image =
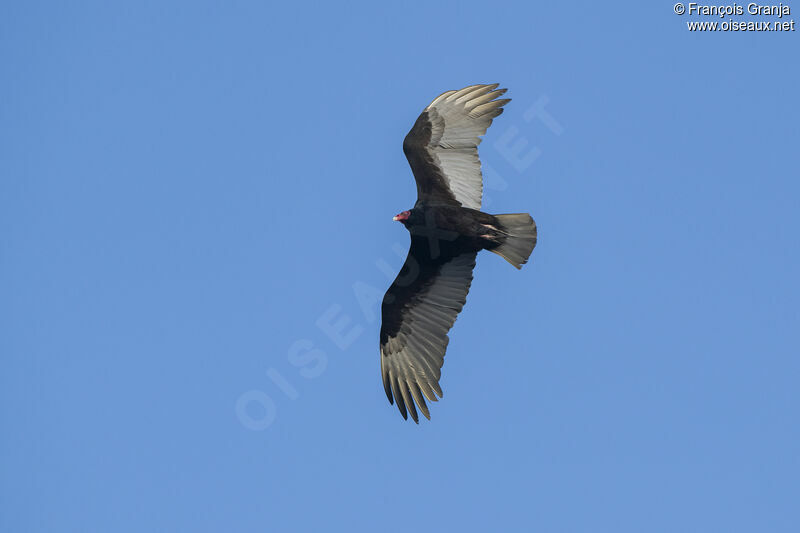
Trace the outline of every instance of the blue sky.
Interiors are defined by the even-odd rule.
[[[690,33],[670,2],[446,3],[294,5],[151,1],[132,4],[39,2],[4,5],[0,19],[0,342],[0,530],[14,532],[530,530],[548,532],[796,531],[800,519],[799,326],[798,102],[797,33]],[[532,213],[540,229],[532,262],[518,272],[494,254],[481,254],[468,302],[454,329],[443,372],[444,397],[419,426],[404,421],[384,397],[379,372],[377,301],[402,263],[408,233],[390,218],[415,202],[415,187],[400,146],[421,108],[444,90],[500,81],[513,99],[480,146],[487,172],[486,211]]]

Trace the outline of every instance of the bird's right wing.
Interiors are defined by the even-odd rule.
[[[452,204],[474,209],[481,208],[483,186],[480,161],[478,155],[478,145],[495,117],[501,114],[508,99],[495,99],[505,93],[506,89],[495,90],[498,84],[470,86],[457,91],[448,91],[438,97],[425,108],[404,140],[403,149],[417,182],[418,200],[434,203]]]
[[[432,260],[427,238],[412,235],[411,247],[406,261],[396,279],[385,295],[382,305],[382,323],[380,335],[381,369],[385,392],[391,404],[395,401],[403,417],[410,413],[414,421],[418,422],[417,406],[429,420],[430,416],[425,400],[436,401],[443,395],[439,382],[444,355],[449,341],[448,334],[464,304],[472,281],[477,252],[467,252],[451,256],[435,254],[437,258]]]

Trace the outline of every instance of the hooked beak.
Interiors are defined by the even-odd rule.
[[[395,216],[393,216],[392,220],[394,221],[398,221],[400,220],[396,214]]]

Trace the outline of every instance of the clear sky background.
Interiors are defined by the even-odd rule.
[[[0,22],[0,528],[9,532],[515,531],[570,532],[798,532],[800,491],[800,323],[798,33],[690,33],[670,2],[371,3],[318,5],[147,1],[131,3],[5,2]],[[531,262],[518,272],[494,254],[481,254],[468,303],[453,330],[443,372],[444,399],[431,407],[433,421],[405,422],[385,398],[379,372],[377,301],[402,263],[409,235],[391,216],[414,205],[416,190],[400,144],[422,108],[444,90],[500,81],[513,99],[480,146],[487,173],[487,212],[532,212],[541,236]]]

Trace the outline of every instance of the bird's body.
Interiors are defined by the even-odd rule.
[[[459,91],[449,91],[436,98],[421,114],[402,144],[417,182],[418,199],[413,209],[398,214],[393,219],[403,223],[411,235],[411,246],[405,263],[383,300],[380,338],[382,375],[385,391],[390,402],[395,402],[404,418],[409,414],[418,422],[417,406],[430,419],[425,399],[436,402],[443,394],[438,382],[449,338],[447,334],[464,304],[470,287],[477,254],[482,250],[489,250],[501,256],[518,269],[526,262],[537,241],[536,225],[528,213],[492,215],[481,211],[482,181],[477,149],[481,136],[509,100],[495,100],[506,91],[496,90],[496,85],[472,85]]]
[[[440,247],[450,244],[454,249],[479,251],[496,247],[501,235],[497,228],[498,223],[495,217],[481,211],[452,205],[431,205],[419,204],[410,211],[411,215],[406,226],[411,234],[426,237],[430,236],[438,238]]]

